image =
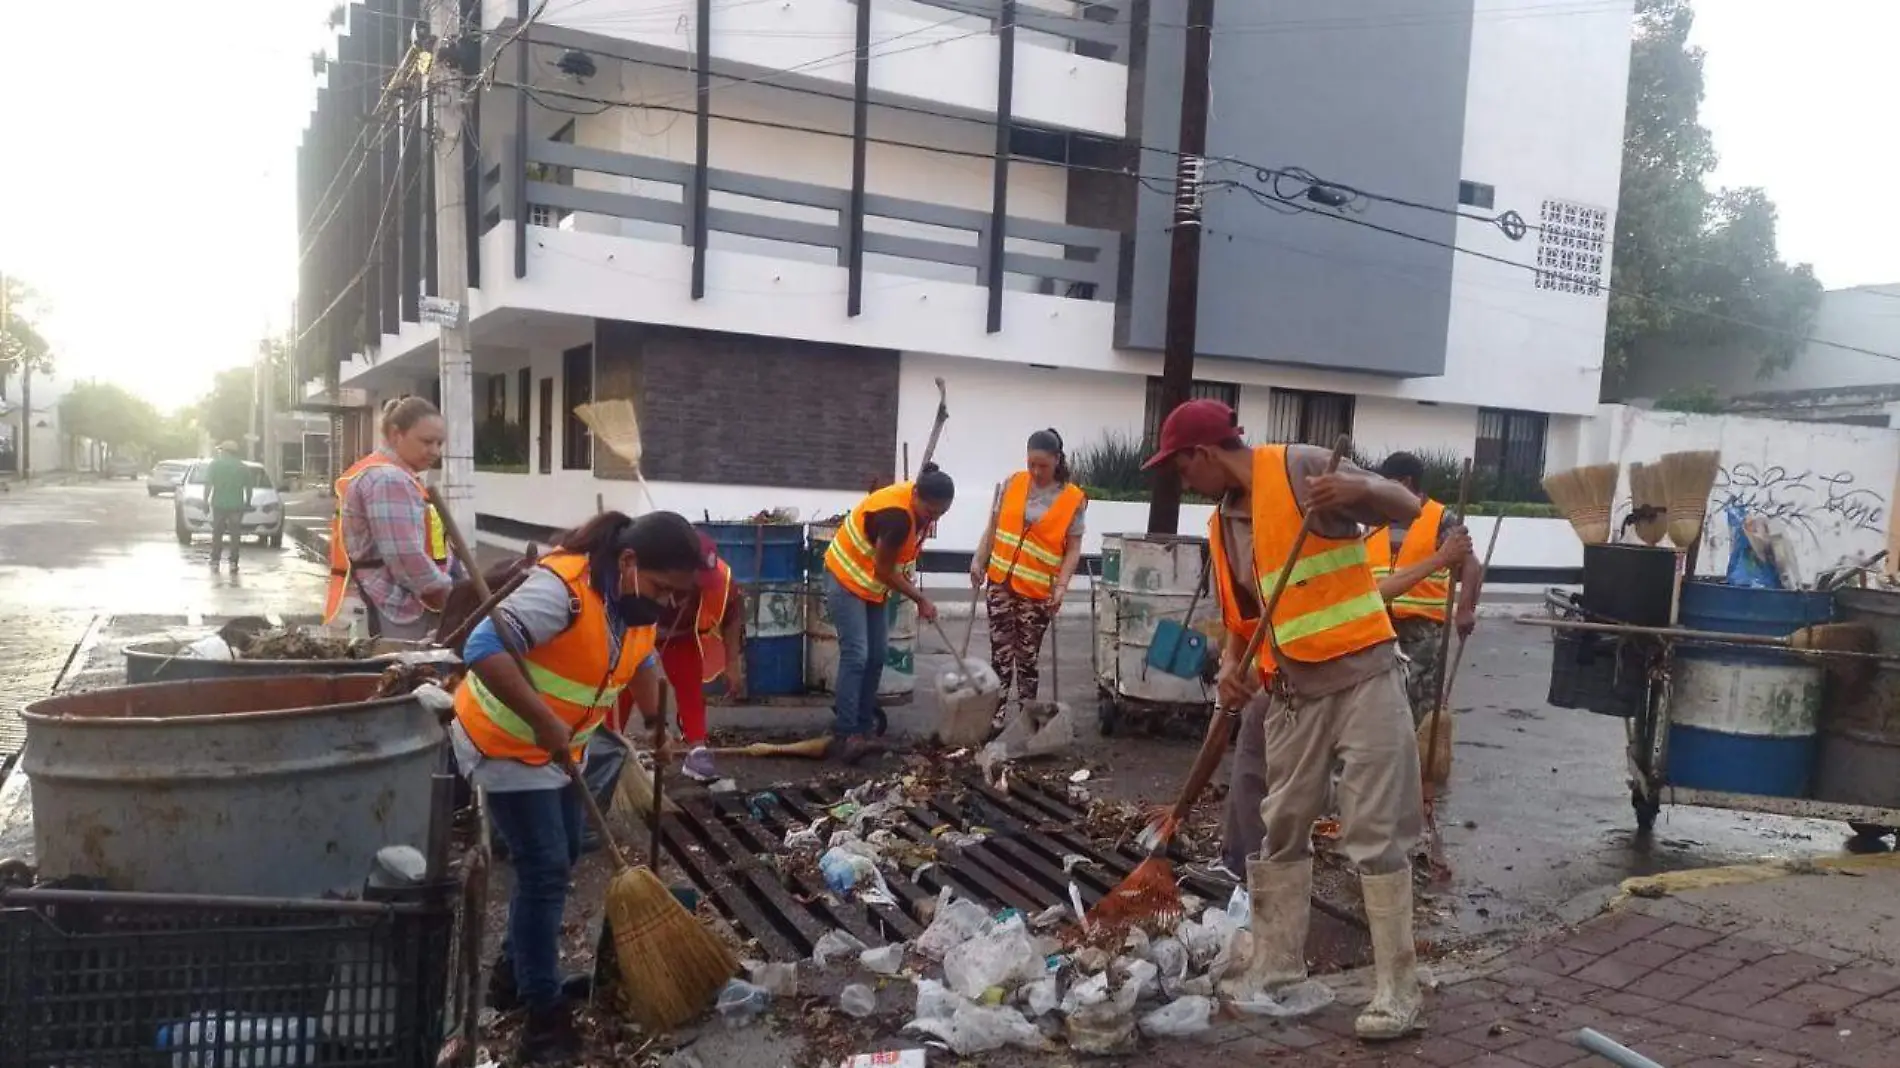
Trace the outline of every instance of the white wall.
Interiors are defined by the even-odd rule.
[[[890,94],[961,111],[995,113],[999,45],[986,20],[957,16],[942,8],[901,2],[880,2],[872,12],[870,84],[873,94]],[[853,89],[856,5],[848,0],[742,0],[713,4],[711,38],[716,67],[715,88],[734,79],[727,71],[740,64],[781,80],[795,77],[849,93]],[[1025,122],[1116,136],[1124,133],[1128,67],[1074,54],[1065,39],[1027,32],[1018,35],[1012,111]],[[537,22],[669,50],[674,62],[690,62],[696,37],[691,5],[675,0],[548,0]],[[516,14],[514,2],[486,0],[483,25],[491,28]],[[1073,5],[1035,4],[1060,10]],[[735,94],[721,93],[721,106]]]
[[[1704,416],[1642,410],[1619,405],[1604,405],[1597,416],[1601,433],[1583,462],[1617,462],[1625,466],[1614,520],[1619,523],[1628,510],[1627,466],[1631,461],[1649,462],[1670,451],[1719,449],[1723,472],[1710,495],[1710,514],[1698,563],[1700,575],[1725,575],[1732,545],[1727,521],[1721,513],[1730,501],[1740,502],[1748,513],[1775,519],[1796,545],[1801,582],[1811,582],[1819,571],[1886,549],[1891,506],[1900,467],[1900,431],[1727,416]]]

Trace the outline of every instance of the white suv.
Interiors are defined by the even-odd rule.
[[[208,491],[207,476],[212,460],[197,460],[177,483],[175,495],[175,535],[180,545],[189,545],[196,534],[211,535],[212,517],[207,502]],[[282,547],[285,519],[281,498],[262,464],[245,462],[253,478],[250,505],[242,518],[241,529],[243,536],[258,538],[273,548]]]

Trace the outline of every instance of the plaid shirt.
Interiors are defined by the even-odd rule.
[[[352,561],[381,559],[382,567],[352,568],[352,580],[385,620],[398,624],[412,623],[428,612],[422,597],[446,591],[453,583],[453,574],[437,565],[428,555],[425,499],[413,476],[399,462],[369,468],[352,480],[342,505],[342,528],[347,555]],[[391,461],[397,458],[385,448],[380,450]]]

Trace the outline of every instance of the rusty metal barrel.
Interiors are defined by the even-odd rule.
[[[128,644],[123,651],[126,667],[126,681],[130,684],[239,677],[253,678],[290,675],[379,674],[390,666],[391,660],[373,658],[293,660],[271,659],[215,659],[194,657],[185,651],[188,643],[174,639],[158,639]]]
[[[432,780],[446,735],[436,713],[412,696],[375,698],[376,677],[299,675],[146,684],[56,697],[34,703],[24,711],[28,739],[20,765],[29,778],[36,850],[42,880],[79,877],[101,881],[110,889],[158,892],[310,897],[359,889],[378,850],[393,845],[427,846]]]
[[[1820,801],[1888,808],[1900,807],[1900,663],[1882,661],[1870,678],[1830,679],[1828,697],[1820,725],[1820,741],[1812,796]],[[1834,592],[1837,620],[1866,625],[1874,632],[1878,652],[1900,656],[1900,592],[1869,589],[1844,589]]]

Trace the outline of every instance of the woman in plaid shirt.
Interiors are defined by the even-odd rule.
[[[460,563],[439,562],[431,553],[427,504],[420,475],[440,462],[446,427],[437,407],[422,397],[408,396],[385,405],[382,423],[385,443],[348,472],[339,502],[341,538],[348,562],[349,591],[363,600],[370,615],[372,632],[384,638],[418,640],[434,635],[440,612],[460,570]]]

